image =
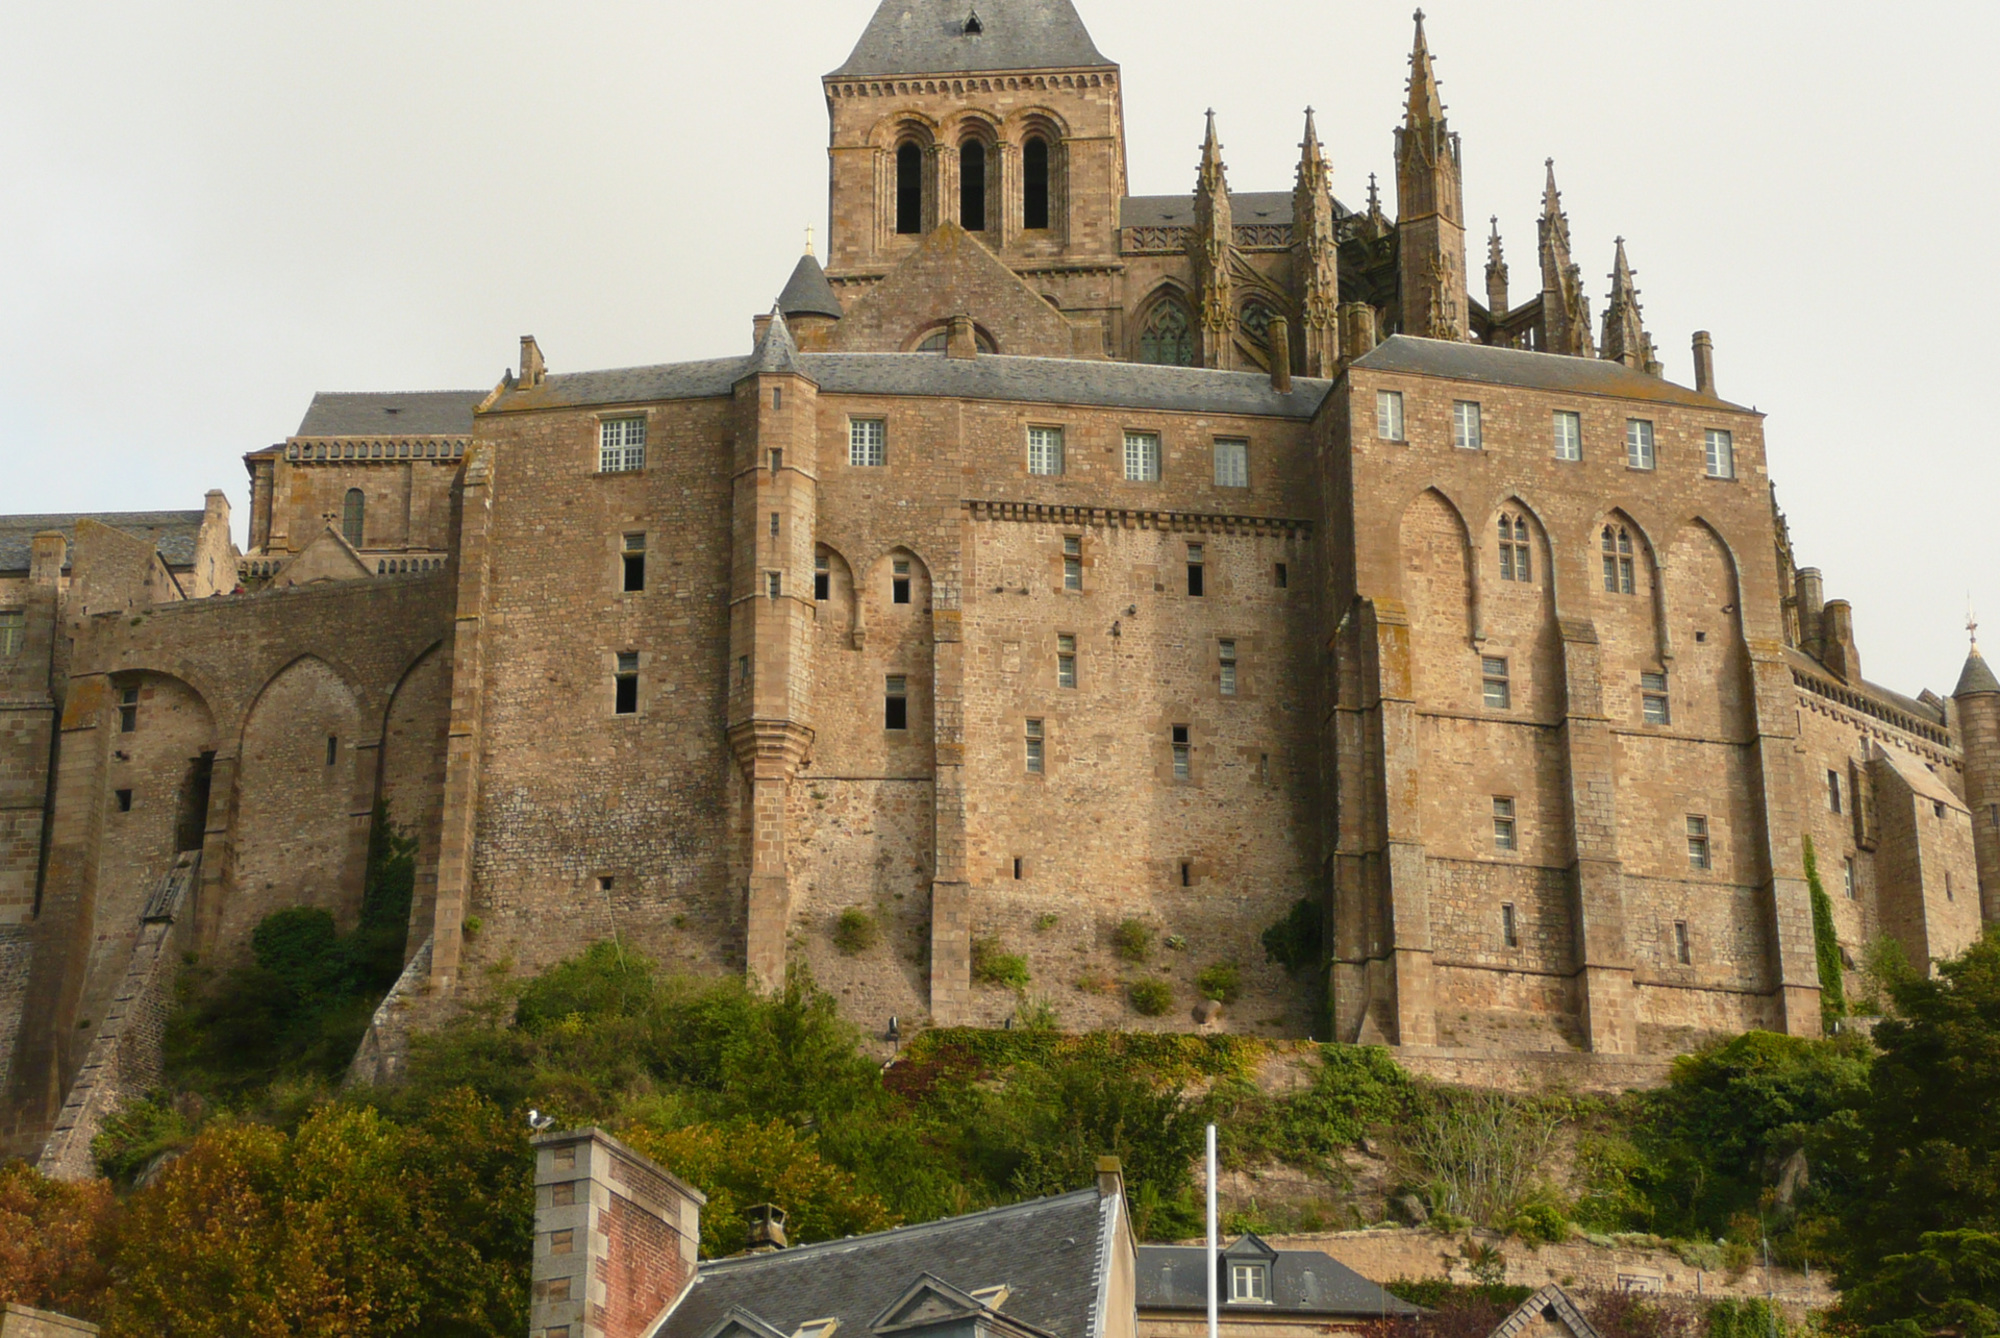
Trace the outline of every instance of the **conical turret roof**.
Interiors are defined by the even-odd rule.
[[[844,314],[841,304],[817,259],[809,251],[802,256],[778,298],[778,308],[788,318],[803,315],[823,316],[840,319]]]
[[[1953,695],[1959,697],[1983,693],[2000,693],[2000,681],[1989,667],[1975,642],[1971,648]]]

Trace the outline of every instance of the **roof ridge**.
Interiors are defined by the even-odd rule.
[[[1099,1191],[1092,1186],[1074,1191],[1002,1205],[961,1215],[854,1236],[796,1246],[779,1251],[757,1254],[744,1254],[702,1263],[696,1277],[719,1270],[733,1271],[737,1267],[755,1263],[767,1264],[773,1261],[791,1259],[813,1252],[825,1252],[835,1248],[851,1248],[866,1243],[889,1240],[905,1240],[938,1233],[944,1229],[1009,1215],[1024,1215],[1030,1211],[1078,1200],[1100,1198]]]

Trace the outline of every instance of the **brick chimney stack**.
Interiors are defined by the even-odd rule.
[[[639,1338],[694,1280],[703,1195],[615,1138],[595,1128],[536,1135],[535,1206],[530,1332],[538,1338]]]
[[[1274,315],[1270,320],[1267,337],[1272,388],[1280,393],[1290,393],[1292,388],[1291,377],[1291,350],[1288,322],[1284,317]]]
[[[1715,395],[1712,340],[1709,331],[1695,331],[1692,344],[1695,379],[1695,389],[1702,394]]]

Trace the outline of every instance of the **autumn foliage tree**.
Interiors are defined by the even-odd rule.
[[[74,1184],[47,1179],[22,1162],[0,1163],[0,1303],[10,1302],[88,1317],[99,1313],[110,1278],[109,1262],[114,1205],[109,1186],[101,1182]]]

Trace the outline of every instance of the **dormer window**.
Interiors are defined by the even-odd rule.
[[[1230,1271],[1230,1301],[1235,1302],[1270,1303],[1269,1269],[1267,1263],[1252,1263],[1232,1263]]]

